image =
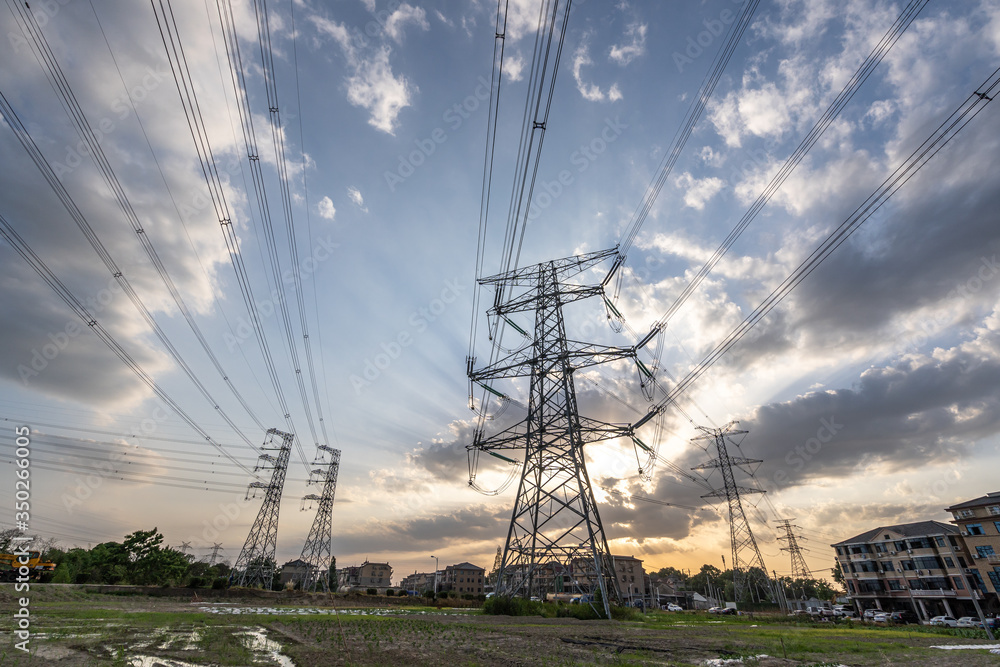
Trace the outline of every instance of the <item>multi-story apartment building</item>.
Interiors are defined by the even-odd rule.
[[[482,594],[485,576],[485,569],[466,562],[458,564],[446,566],[440,584],[439,589],[461,594]]]
[[[985,599],[981,590],[969,590],[977,588],[975,578],[965,571],[970,557],[959,528],[937,521],[922,521],[913,523],[879,527],[833,545],[844,576],[849,595],[860,613],[865,609],[875,608],[887,611],[912,610],[925,620],[937,615],[961,616],[974,615],[973,593],[979,601]]]
[[[367,561],[359,566],[349,566],[337,570],[339,589],[344,591],[354,588],[391,588],[392,567],[387,563],[375,563]]]
[[[630,603],[636,600],[646,598],[647,585],[643,561],[632,556],[618,556],[612,555],[612,559],[619,592],[624,602]]]
[[[414,572],[414,573],[405,577],[400,584],[401,589],[407,591],[415,591],[419,594],[434,589],[435,572],[423,573]]]
[[[968,574],[975,579],[980,589],[988,593],[985,607],[993,612],[1000,611],[1000,491],[988,493],[984,496],[948,507],[946,511],[951,513],[964,541],[968,548]]]

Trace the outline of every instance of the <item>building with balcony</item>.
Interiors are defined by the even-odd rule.
[[[946,509],[954,517],[952,523],[956,524],[963,540],[968,548],[968,560],[969,576],[974,577],[979,588],[988,593],[985,607],[992,612],[1000,611],[1000,490],[975,499],[956,504]]]
[[[612,560],[619,592],[624,603],[629,604],[638,599],[647,600],[647,580],[642,560],[631,556],[620,556],[612,555]]]
[[[859,614],[870,607],[886,611],[911,610],[925,620],[938,615],[960,616],[976,615],[972,595],[984,601],[984,593],[969,570],[970,555],[959,528],[939,521],[922,521],[913,523],[879,527],[833,545],[844,576],[849,595]]]

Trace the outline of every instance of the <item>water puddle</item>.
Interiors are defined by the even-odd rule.
[[[438,611],[429,612],[425,610],[410,610],[398,608],[348,609],[323,608],[255,607],[211,606],[199,606],[198,610],[202,612],[216,614],[251,615],[325,615],[342,614],[356,616],[384,616],[440,614]],[[450,608],[443,610],[451,614],[479,614],[477,609]]]

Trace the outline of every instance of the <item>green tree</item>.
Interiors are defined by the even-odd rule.
[[[835,560],[835,566],[831,570],[832,578],[834,582],[842,587],[845,585],[845,580],[842,569],[841,564],[839,560]]]
[[[130,565],[130,573],[129,578],[132,583],[140,585],[160,585],[177,583],[183,580],[191,564],[185,554],[174,549],[161,547],[163,537],[154,526],[153,530],[145,531],[140,530],[126,536],[122,546],[127,552]]]
[[[682,582],[686,582],[689,578],[687,574],[676,568],[667,566],[660,569],[656,574],[662,578],[666,578],[670,577],[675,578]]]

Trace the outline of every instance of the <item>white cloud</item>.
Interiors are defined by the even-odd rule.
[[[686,191],[684,197],[685,205],[698,210],[702,210],[707,202],[724,187],[725,182],[716,177],[710,177],[703,179],[696,179],[688,172],[684,172],[675,179],[675,184]]]
[[[347,189],[349,197],[354,204],[364,212],[367,213],[368,209],[364,204],[364,198],[360,191],[355,186],[349,186]]]
[[[865,115],[866,118],[871,119],[873,124],[879,124],[892,115],[895,111],[895,107],[891,100],[881,100],[873,103]]]
[[[429,30],[430,26],[427,20],[425,11],[421,8],[412,6],[406,3],[402,3],[386,20],[384,28],[387,34],[397,43],[401,43],[403,39],[403,33],[405,26],[410,22],[425,31]]]
[[[322,217],[329,220],[333,220],[336,214],[336,210],[330,197],[324,196],[317,205],[318,214]]]
[[[625,36],[631,40],[628,44],[613,45],[610,50],[609,57],[610,60],[622,66],[626,66],[636,58],[642,56],[645,52],[645,40],[647,29],[647,25],[639,22],[633,22],[628,25],[626,29]]]
[[[394,76],[389,61],[390,49],[384,46],[369,60],[361,61],[354,75],[348,78],[348,100],[353,104],[369,110],[371,114],[368,123],[374,127],[393,136],[398,115],[401,110],[410,105],[411,94],[415,89],[403,76]]]
[[[503,73],[505,77],[511,81],[520,81],[523,77],[523,71],[525,64],[525,59],[521,54],[513,53],[504,59]]]
[[[361,0],[367,11],[371,12],[375,12],[376,6],[375,0]]]
[[[583,67],[594,64],[589,55],[589,46],[586,34],[574,53],[573,68],[573,75],[578,90],[584,99],[591,101],[617,101],[623,98],[616,84],[613,84],[607,93],[603,92],[597,84],[585,83],[582,77],[582,71]]]
[[[411,104],[411,95],[418,89],[404,77],[395,75],[388,60],[393,50],[384,44],[373,52],[363,53],[352,41],[350,33],[345,26],[321,17],[310,17],[318,30],[330,37],[341,47],[352,75],[347,78],[347,98],[351,104],[367,109],[370,113],[369,124],[390,135],[394,135],[398,113]],[[397,22],[392,30],[401,30],[401,24]],[[385,30],[391,34],[389,27],[391,16]]]

